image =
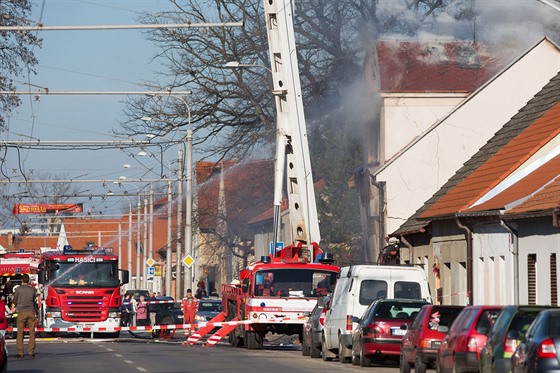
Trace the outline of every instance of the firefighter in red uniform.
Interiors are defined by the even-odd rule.
[[[181,307],[183,314],[184,319],[183,320],[184,324],[189,324],[191,325],[188,330],[185,330],[185,335],[188,336],[191,334],[195,320],[195,316],[198,310],[198,301],[193,295],[191,289],[188,289],[185,296],[181,302]]]

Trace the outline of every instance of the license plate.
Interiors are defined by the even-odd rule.
[[[398,328],[392,328],[392,335],[396,335],[403,336],[406,334],[407,330]]]
[[[438,347],[441,345],[441,341],[432,341],[431,346],[434,349],[440,348]]]

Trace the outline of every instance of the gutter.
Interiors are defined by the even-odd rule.
[[[473,305],[473,247],[472,232],[469,227],[461,223],[460,219],[456,217],[455,220],[456,223],[459,228],[465,231],[465,235],[467,243],[467,305]]]

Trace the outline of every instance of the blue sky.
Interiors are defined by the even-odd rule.
[[[142,81],[156,80],[156,71],[162,68],[150,59],[155,53],[154,46],[144,39],[139,30],[115,30],[111,31],[42,31],[43,45],[34,51],[39,61],[36,75],[31,74],[28,79],[17,79],[55,91],[142,91],[147,89],[139,85]],[[62,141],[69,140],[115,140],[110,130],[117,127],[123,118],[122,113],[124,96],[91,96],[43,95],[37,100],[32,96],[23,95],[23,104],[9,120],[9,132],[2,134],[2,139],[17,140],[37,139]],[[103,25],[138,24],[137,18],[143,11],[156,12],[171,8],[168,0],[45,0],[34,0],[35,8],[30,18],[47,26],[76,25]],[[83,175],[80,179],[116,179],[120,176],[139,178],[147,170],[128,154],[118,150],[104,151],[22,151],[23,167],[28,172],[41,173],[48,172],[55,175],[65,174],[73,178]],[[123,201],[114,198],[103,203],[88,203],[90,208],[107,214],[120,212]],[[79,186],[88,193],[104,194],[109,188],[118,193],[118,186],[109,184],[108,188],[98,185]],[[8,157],[11,177],[22,179],[18,172],[12,173],[12,168],[18,167],[16,152],[10,152]],[[141,161],[149,167],[156,164],[156,160],[142,157]],[[166,155],[169,160],[176,157],[176,150]],[[27,90],[29,86],[21,85],[20,90]],[[123,168],[128,163],[131,168]],[[152,174],[146,177],[156,177]]]

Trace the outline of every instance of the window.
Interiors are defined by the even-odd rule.
[[[360,285],[359,296],[359,303],[362,305],[368,305],[372,303],[375,299],[387,297],[387,282],[380,280],[363,280]]]
[[[290,268],[288,269],[277,269],[257,272],[255,276],[254,294],[257,296],[270,297],[268,296],[297,298],[306,297],[315,297],[324,296],[333,289],[336,281],[336,273],[334,272]]]
[[[408,282],[400,281],[395,283],[394,290],[395,298],[406,299],[418,299],[418,300],[422,299],[421,289],[420,288],[420,284],[416,282]]]

